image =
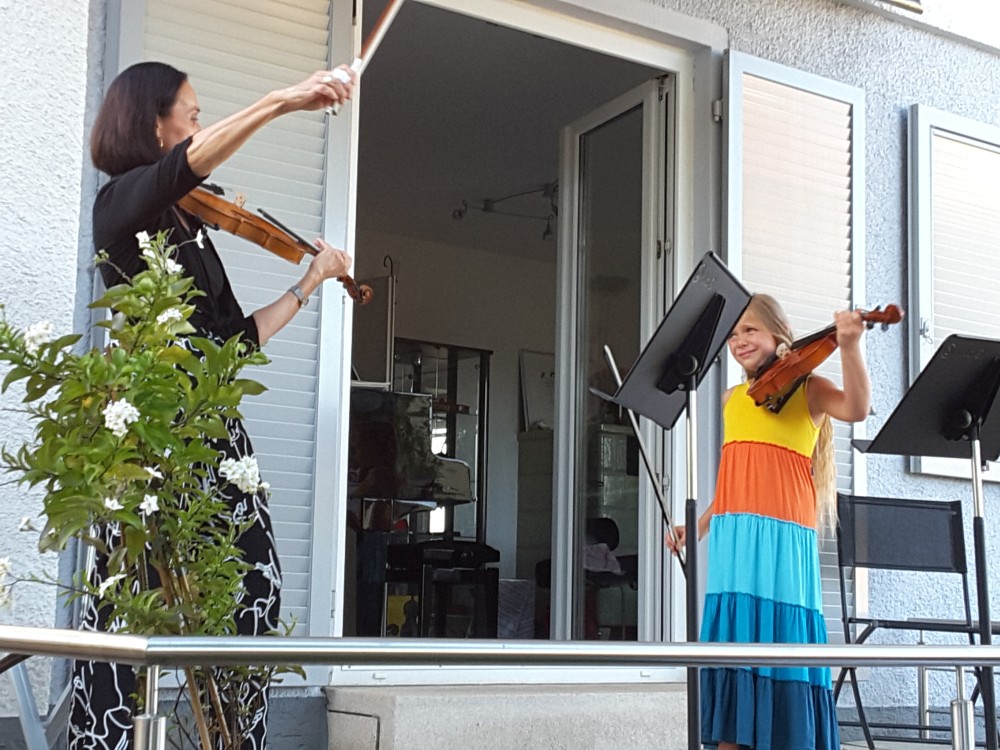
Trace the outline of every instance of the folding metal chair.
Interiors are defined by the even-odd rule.
[[[972,618],[969,583],[962,518],[961,502],[869,497],[838,494],[838,522],[837,526],[838,570],[845,643],[863,644],[877,629],[959,633],[966,634],[971,645],[975,643],[979,625]],[[903,619],[857,617],[847,605],[846,573],[860,568],[954,574],[961,580],[963,619],[925,619],[910,617]],[[836,681],[834,696],[838,699],[845,680],[849,677],[858,713],[858,721],[842,721],[843,726],[860,726],[869,748],[875,750],[874,739],[908,740],[926,742],[928,731],[946,731],[947,727],[929,725],[921,715],[916,724],[873,723],[868,721],[861,698],[855,668],[844,668]],[[884,730],[908,730],[917,732],[916,736],[874,736],[872,728]],[[855,638],[852,632],[858,627],[863,628]],[[976,670],[977,687],[972,699],[978,694],[978,670]]]

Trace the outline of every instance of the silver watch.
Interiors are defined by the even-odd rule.
[[[308,297],[303,292],[299,285],[295,284],[288,289],[287,291],[294,295],[298,301],[300,309],[308,304]]]

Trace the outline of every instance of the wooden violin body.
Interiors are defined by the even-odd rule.
[[[747,393],[753,398],[757,406],[764,406],[776,414],[811,372],[828,358],[837,348],[836,326],[831,326],[793,343],[791,348],[776,355],[755,372]],[[904,312],[895,304],[862,313],[862,318],[869,330],[879,323],[883,329],[902,320]]]
[[[196,188],[177,202],[181,208],[198,217],[208,225],[243,238],[297,265],[306,254],[317,255],[319,251],[311,245],[283,228],[243,208],[241,204],[227,200],[203,188]],[[373,291],[366,285],[360,285],[350,276],[346,274],[338,278],[351,298],[358,304],[365,304],[373,297]]]

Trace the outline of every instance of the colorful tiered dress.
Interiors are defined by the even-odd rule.
[[[701,638],[707,642],[785,643],[825,643],[816,522],[816,507],[811,458],[819,432],[809,413],[805,387],[800,387],[777,415],[753,404],[745,384],[735,387],[724,409],[724,440],[709,536],[707,586]],[[707,668],[702,671],[702,737],[708,747],[727,741],[756,750],[832,750],[840,747],[829,668],[739,668]]]

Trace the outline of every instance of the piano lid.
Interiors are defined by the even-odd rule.
[[[350,413],[348,497],[357,498],[432,501],[439,503],[461,503],[473,501],[470,467],[464,461],[434,455],[431,449],[431,396],[427,394],[399,393],[352,388]]]

